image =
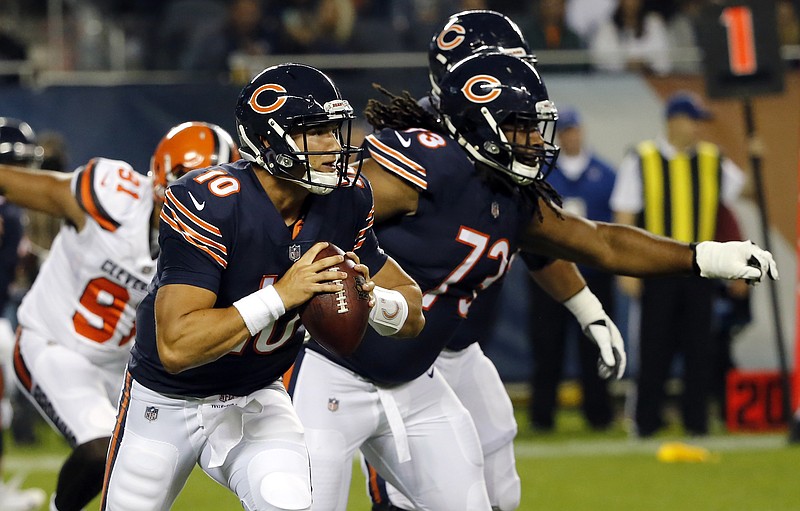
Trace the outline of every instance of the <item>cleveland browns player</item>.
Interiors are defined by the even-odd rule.
[[[188,171],[238,158],[237,150],[229,134],[216,125],[196,122],[173,126],[159,143],[152,158],[149,176],[139,173],[124,161],[96,158],[71,173],[39,171],[0,164],[0,193],[11,202],[65,219],[36,278],[18,310],[19,329],[13,365],[19,386],[50,424],[64,437],[73,450],[61,468],[50,510],[70,511],[83,509],[101,490],[107,449],[115,421],[117,399],[135,331],[135,312],[155,271],[156,229],[167,183]]]

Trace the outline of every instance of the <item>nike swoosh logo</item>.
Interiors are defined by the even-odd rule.
[[[405,138],[401,136],[399,132],[395,131],[395,134],[403,147],[407,148],[410,147],[411,143],[412,143],[411,139],[405,139]]]
[[[427,374],[429,378],[433,378],[434,372],[434,367],[431,367]]]
[[[202,211],[204,208],[206,203],[204,200],[202,203],[198,202],[191,192],[187,192],[194,205],[198,211]]]

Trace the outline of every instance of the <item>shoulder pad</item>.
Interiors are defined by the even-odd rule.
[[[412,129],[400,131],[389,129],[385,129],[375,134],[368,135],[365,141],[371,157],[384,168],[415,186],[423,190],[428,188],[428,173],[427,168],[428,163],[434,156],[434,151],[447,146],[450,140],[441,135],[420,129]]]
[[[71,184],[73,192],[81,208],[104,229],[112,232],[128,221],[139,221],[141,205],[152,200],[152,187],[150,178],[137,172],[127,162],[102,158],[94,158],[74,173]]]

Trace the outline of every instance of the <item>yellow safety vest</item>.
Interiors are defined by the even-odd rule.
[[[669,160],[660,153],[655,142],[646,140],[637,146],[643,183],[644,207],[639,219],[639,225],[650,232],[685,242],[700,242],[714,239],[716,231],[719,202],[721,174],[721,160],[718,147],[712,143],[704,142],[698,143],[693,154],[679,152]]]

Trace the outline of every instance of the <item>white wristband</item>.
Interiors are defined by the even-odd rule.
[[[270,285],[240,299],[233,303],[234,306],[242,317],[248,330],[253,337],[276,320],[285,313],[285,307],[279,295],[272,285]]]
[[[586,286],[573,296],[562,303],[575,317],[583,330],[590,324],[594,322],[605,318],[606,314],[602,305],[598,298],[592,293],[588,286]]]
[[[400,292],[383,288],[376,286],[373,291],[376,300],[376,304],[371,310],[369,316],[369,323],[380,335],[387,336],[393,335],[400,331],[408,316],[408,305],[404,297]]]

